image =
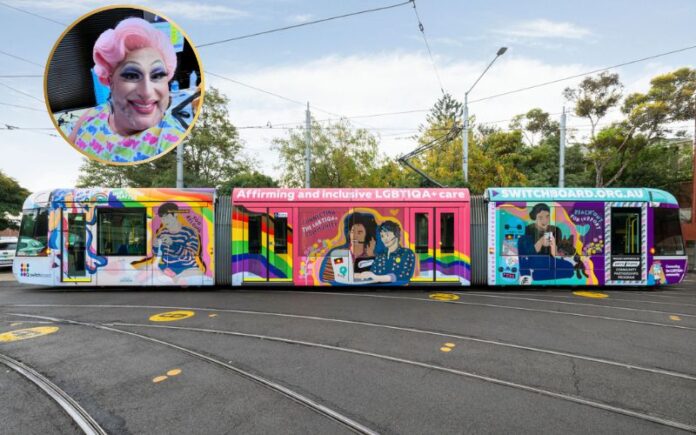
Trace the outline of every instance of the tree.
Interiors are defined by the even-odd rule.
[[[526,113],[515,116],[509,125],[510,129],[522,131],[528,144],[533,146],[538,143],[536,139],[537,135],[541,135],[539,141],[553,135],[558,135],[560,127],[559,122],[551,119],[548,113],[539,108],[533,108]]]
[[[17,224],[9,217],[20,213],[24,202],[30,192],[19,184],[16,180],[6,175],[0,170],[0,231],[9,228],[14,229],[18,229]]]
[[[239,174],[250,171],[253,162],[242,155],[242,145],[237,130],[229,120],[227,107],[228,99],[215,88],[211,87],[206,93],[201,113],[189,136],[184,140],[184,184],[190,187],[214,187],[232,179]],[[105,165],[86,159],[81,167],[77,185],[81,187],[105,186],[112,187],[151,187],[174,186],[176,182],[176,150],[154,161],[134,166],[115,166]]]
[[[223,183],[218,189],[218,193],[222,195],[229,195],[233,188],[247,188],[252,187],[263,188],[278,187],[277,181],[266,175],[256,171],[250,171],[248,172],[242,172],[234,176],[229,180]]]
[[[377,139],[365,129],[353,129],[349,122],[345,119],[323,126],[313,119],[311,123],[311,147],[312,159],[310,167],[311,187],[367,187],[380,186],[383,181],[376,178],[375,174],[380,164],[381,158],[378,153]],[[290,129],[288,137],[273,139],[273,148],[281,154],[278,168],[282,170],[281,184],[290,187],[301,187],[305,185],[305,128]]]
[[[575,103],[575,114],[580,117],[588,118],[591,125],[591,133],[590,137],[594,139],[596,126],[600,119],[604,117],[610,109],[618,104],[621,99],[623,86],[619,80],[619,75],[605,72],[601,72],[596,78],[588,77],[581,81],[577,88],[566,88],[562,93],[567,100]]]

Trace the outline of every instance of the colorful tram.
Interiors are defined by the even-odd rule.
[[[95,189],[62,189],[32,194],[25,203],[13,271],[19,282],[52,286],[236,286],[273,284],[303,286],[369,286],[429,284],[511,286],[527,285],[578,286],[626,285],[643,286],[675,284],[683,281],[687,268],[676,199],[670,194],[656,189],[516,188],[489,188],[483,196],[470,196],[468,189],[235,189],[231,196],[217,196],[214,189]]]

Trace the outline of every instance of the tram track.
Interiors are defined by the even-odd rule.
[[[553,294],[523,293],[502,292],[496,293],[485,293],[463,291],[455,293],[457,294],[469,296],[502,296],[525,297],[537,297],[578,300],[578,296],[561,295]],[[675,302],[657,301],[649,301],[641,299],[630,299],[616,298],[612,296],[608,299],[611,301],[630,302],[639,303],[661,305],[676,305],[684,307],[696,307],[696,304]],[[603,306],[598,304],[590,304],[593,306]]]
[[[672,315],[677,315],[681,317],[689,317],[696,318],[696,314],[666,311],[641,309],[629,307],[622,307],[610,305],[601,305],[597,304],[580,302],[560,301],[536,298],[518,296],[502,295],[480,294],[461,292],[451,292],[454,294],[467,297],[476,297],[487,298],[516,300],[558,304],[576,306],[590,307],[611,310],[611,309],[654,314],[659,314],[667,316]]]
[[[454,304],[459,305],[506,309],[557,315],[561,315],[577,317],[598,319],[612,321],[653,326],[667,328],[696,331],[696,327],[692,327],[673,324],[637,320],[605,316],[541,309],[494,304],[459,301],[443,301],[412,297],[365,294],[357,293],[346,293],[322,292],[321,295],[327,295],[349,297],[375,298],[401,300],[408,300],[426,303]],[[291,291],[296,293],[311,294],[318,294],[315,292]]]
[[[659,424],[664,426],[696,433],[696,425],[676,421],[663,416],[638,411],[569,394],[562,393],[476,373],[388,355],[339,346],[281,337],[215,329],[143,324],[123,322],[114,322],[102,324],[83,322],[73,320],[19,313],[7,313],[16,316],[54,321],[53,322],[91,327],[133,336],[169,347],[215,364],[220,365],[246,377],[282,393],[329,417],[342,423],[359,433],[377,433],[356,422],[332,411],[321,405],[294,392],[280,385],[235,367],[218,359],[203,354],[195,350],[174,343],[120,328],[143,328],[194,332],[248,338],[340,352],[372,358],[427,369],[524,391],[574,403]]]
[[[44,376],[29,366],[6,355],[0,353],[0,363],[8,367],[35,385],[47,394],[52,400],[58,404],[61,408],[86,435],[106,435],[107,433],[87,411],[83,408],[68,394]]]
[[[107,324],[84,322],[68,319],[17,313],[6,313],[9,315],[42,320],[56,323],[89,327],[130,336],[171,348],[208,363],[227,369],[248,380],[254,382],[280,394],[312,410],[317,413],[338,423],[359,434],[372,435],[379,434],[370,428],[304,395],[284,386],[218,359],[189,348],[184,347],[177,344],[134,332],[112,327]],[[105,434],[105,432],[96,432],[96,434]]]
[[[649,373],[662,375],[696,382],[696,374],[692,374],[612,360],[598,357],[557,350],[518,344],[497,340],[477,337],[454,333],[370,322],[326,317],[263,311],[198,307],[176,306],[132,305],[106,305],[102,304],[94,305],[70,304],[24,304],[13,307],[77,308],[135,309],[152,310],[188,310],[213,313],[222,313],[267,316],[316,321],[386,329],[391,330],[426,335],[448,339],[467,341],[542,354],[564,357]]]

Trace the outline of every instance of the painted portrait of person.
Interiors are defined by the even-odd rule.
[[[385,249],[377,255],[369,271],[361,272],[355,275],[356,279],[371,280],[376,283],[381,283],[404,284],[408,283],[414,274],[416,258],[414,252],[407,248],[401,246],[401,229],[398,223],[393,221],[385,221],[379,227],[379,235]]]
[[[532,222],[526,226],[524,235],[518,239],[518,253],[520,257],[520,274],[527,276],[531,275],[534,280],[546,280],[572,277],[574,272],[574,263],[559,257],[574,256],[575,252],[573,246],[572,237],[564,240],[561,229],[551,224],[551,209],[546,203],[538,203],[532,207],[529,216]]]
[[[205,271],[205,266],[200,258],[201,243],[198,231],[194,228],[183,223],[178,215],[184,212],[174,203],[168,202],[159,207],[158,212],[161,222],[160,226],[155,235],[153,245],[158,268],[166,275],[173,278],[187,275],[192,272],[199,273]]]
[[[47,72],[47,103],[61,132],[69,143],[88,158],[107,164],[134,164],[152,160],[174,149],[185,136],[200,107],[201,87],[197,84],[200,66],[186,58],[185,71],[180,71],[177,50],[172,42],[172,35],[180,35],[180,31],[171,23],[164,21],[151,22],[139,16],[130,16],[101,31],[93,44],[88,40],[71,45],[72,38],[55,49],[77,54],[81,50],[91,49],[91,62],[83,62],[69,70],[62,51],[58,59],[51,58]],[[91,81],[82,83],[83,89],[74,90],[54,89],[61,78],[77,68],[80,75],[90,73]],[[189,86],[182,90],[176,79],[183,74],[188,76]],[[96,105],[83,107],[89,101],[95,101]],[[76,31],[77,37],[87,32]]]
[[[333,282],[335,277],[331,264],[332,253],[345,249],[349,250],[353,261],[353,272],[357,273],[370,270],[375,258],[375,253],[377,246],[377,224],[374,216],[370,213],[358,212],[347,214],[344,220],[344,235],[346,243],[334,248],[328,252],[322,263],[319,275],[324,282]]]

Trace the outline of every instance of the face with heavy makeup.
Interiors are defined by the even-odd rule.
[[[113,107],[113,115],[109,121],[112,129],[123,136],[132,135],[157,125],[161,121],[170,101],[166,66],[160,54],[156,49],[148,47],[131,51],[114,71],[111,82],[111,99]]]

